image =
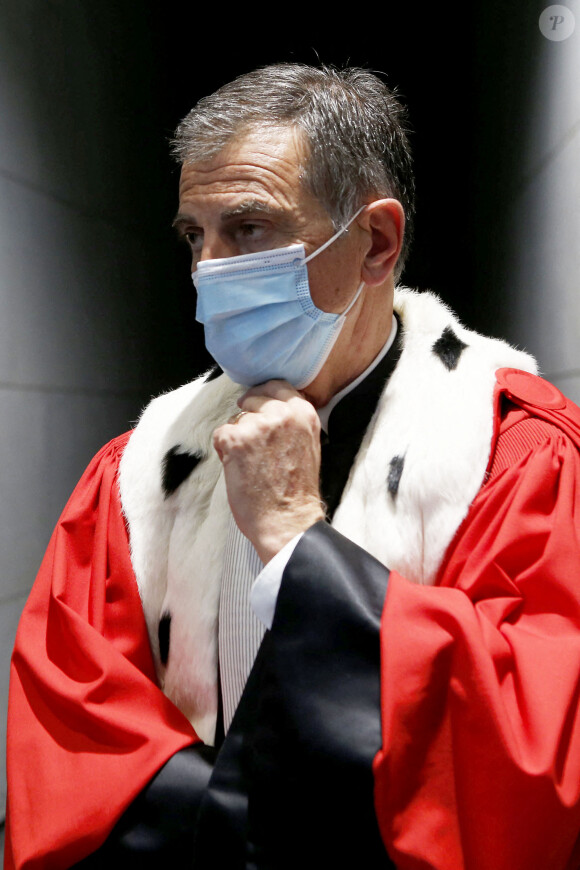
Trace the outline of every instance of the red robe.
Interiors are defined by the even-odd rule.
[[[197,740],[188,721],[157,687],[142,608],[131,564],[127,535],[117,487],[118,463],[128,439],[127,433],[103,448],[88,467],[66,507],[54,533],[20,623],[12,660],[7,747],[8,803],[5,848],[5,868],[65,868],[91,853],[104,841],[113,824],[172,753]]]
[[[375,759],[375,805],[384,841],[399,870],[434,867],[443,870],[513,870],[578,868],[580,859],[570,857],[580,830],[580,582],[580,452],[580,412],[544,381],[508,370],[500,373],[490,480],[482,487],[445,557],[436,586],[418,586],[391,572],[383,617],[382,749]],[[58,525],[19,627],[12,666],[8,744],[9,809],[5,867],[66,867],[98,848],[120,815],[161,766],[177,750],[197,739],[184,717],[157,688],[116,485],[118,463],[128,436],[124,435],[103,449],[83,476]]]
[[[499,374],[496,419],[501,438],[490,463],[491,478],[475,499],[445,558],[435,588],[412,584],[391,571],[382,625],[383,688],[382,693],[383,748],[375,760],[376,806],[384,840],[397,867],[404,870],[432,867],[453,870],[578,870],[580,853],[572,854],[580,829],[580,410],[547,383],[531,375],[503,369]],[[518,403],[501,406],[502,395]]]

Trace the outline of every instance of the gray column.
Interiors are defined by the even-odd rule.
[[[18,620],[55,522],[82,470],[102,443],[128,429],[151,394],[188,377],[178,342],[170,339],[179,314],[163,277],[159,245],[153,245],[160,218],[155,192],[159,185],[159,154],[168,147],[155,123],[152,95],[152,53],[146,4],[138,6],[128,0],[95,4],[92,0],[4,0],[0,8],[0,706],[6,708],[9,662]],[[0,731],[0,809],[4,812],[4,714]]]
[[[570,0],[553,8],[548,2],[507,3],[490,0],[477,8],[477,75],[475,85],[477,156],[475,163],[476,217],[475,226],[477,257],[473,307],[483,329],[507,338],[536,356],[542,372],[576,402],[580,402],[580,1]]]

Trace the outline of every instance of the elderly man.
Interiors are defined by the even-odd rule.
[[[206,344],[219,366],[204,377],[152,402],[134,431],[109,444],[93,461],[63,514],[22,620],[13,660],[9,738],[9,867],[99,867],[116,861],[147,868],[163,859],[198,868],[377,867],[498,870],[578,868],[580,820],[580,580],[579,575],[580,411],[538,376],[530,356],[465,329],[436,297],[395,287],[409,243],[413,185],[402,108],[379,79],[367,72],[278,65],[243,76],[199,103],[178,128],[175,149],[182,164],[177,231],[190,247]]]

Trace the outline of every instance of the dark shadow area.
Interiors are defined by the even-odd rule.
[[[509,211],[524,182],[523,165],[534,98],[533,76],[538,44],[538,18],[546,3],[537,1],[526,5],[525,9],[518,4],[506,4],[496,0],[478,4],[474,56],[471,164],[469,178],[471,193],[471,223],[474,235],[472,250],[470,295],[465,309],[468,319],[486,333],[509,338],[511,317],[510,306],[513,296],[510,292],[510,231]]]

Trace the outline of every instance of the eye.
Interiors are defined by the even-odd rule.
[[[183,237],[192,249],[198,248],[201,244],[203,240],[203,235],[200,231],[196,230],[189,230],[183,234]]]
[[[251,236],[257,233],[261,228],[258,224],[249,222],[241,225],[240,230],[243,235],[247,236]]]
[[[235,235],[237,235],[239,239],[245,242],[255,242],[260,240],[267,234],[267,227],[265,223],[247,220],[239,223],[235,229]]]

